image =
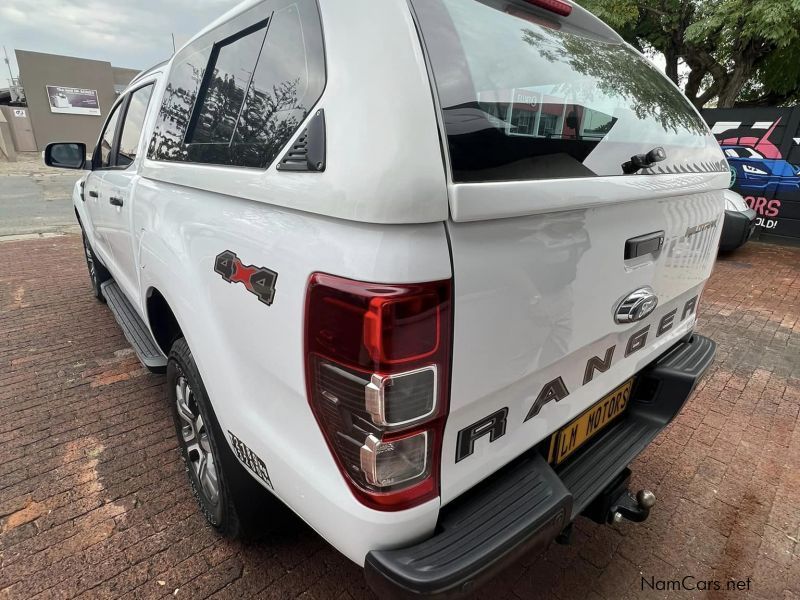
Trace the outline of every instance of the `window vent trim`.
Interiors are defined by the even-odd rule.
[[[318,109],[306,127],[291,146],[284,154],[276,167],[278,171],[312,172],[324,172],[326,167],[326,133],[324,109]]]

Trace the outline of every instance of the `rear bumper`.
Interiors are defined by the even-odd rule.
[[[725,251],[731,251],[741,246],[749,240],[755,230],[757,214],[755,210],[751,209],[743,212],[725,210],[723,228],[720,240],[720,250]]]
[[[470,592],[522,555],[541,551],[608,486],[614,482],[630,463],[678,413],[698,381],[712,361],[716,346],[710,339],[695,335],[675,346],[640,373],[626,418],[611,427],[557,472],[537,453],[531,453],[501,471],[443,509],[434,536],[410,547],[369,552],[365,562],[365,575],[369,584],[377,593],[391,597],[428,596],[457,596]]]

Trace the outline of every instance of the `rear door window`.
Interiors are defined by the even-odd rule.
[[[665,76],[628,46],[599,37],[544,12],[510,0],[412,0],[432,66],[434,82],[440,100],[455,182],[567,178],[623,175],[622,164],[632,156],[663,146],[668,157],[650,172],[727,171],[718,147],[700,116]]]

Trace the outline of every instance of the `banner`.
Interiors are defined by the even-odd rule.
[[[800,107],[790,108],[766,108],[716,109],[704,111],[703,116],[711,128],[725,155],[731,170],[732,188],[743,196],[750,207],[758,213],[757,224],[761,234],[800,238]]]
[[[90,115],[101,116],[97,90],[71,87],[55,86],[47,85],[46,88],[48,96],[51,112],[56,113]]]

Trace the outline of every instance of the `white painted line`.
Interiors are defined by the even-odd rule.
[[[721,121],[714,124],[712,128],[712,133],[719,134],[724,132],[730,129],[736,129],[741,126],[741,122],[729,122]]]
[[[70,234],[72,232],[46,232],[42,233],[30,233],[6,235],[0,235],[0,243],[4,242],[21,241],[39,239],[45,239],[65,236]]]

